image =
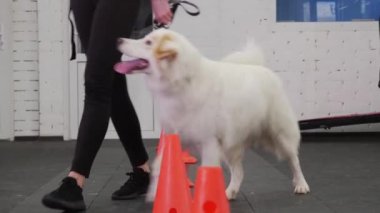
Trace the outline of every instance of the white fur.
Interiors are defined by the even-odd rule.
[[[260,50],[253,44],[245,51],[233,53],[221,61],[213,61],[203,57],[193,45],[186,38],[179,34],[168,30],[158,30],[139,40],[132,40],[128,39],[118,48],[126,55],[149,60],[150,67],[141,71],[145,73],[148,86],[159,105],[160,109],[161,125],[167,133],[179,133],[183,143],[192,145],[199,148],[203,166],[219,166],[221,159],[225,161],[230,168],[231,178],[226,194],[229,199],[235,199],[238,192],[244,175],[242,164],[244,151],[248,146],[259,145],[271,151],[280,158],[288,160],[293,174],[294,192],[304,194],[310,191],[299,164],[298,153],[300,141],[300,133],[296,117],[289,103],[280,80],[272,71],[263,66],[264,58]],[[156,46],[162,37],[167,36],[171,37],[161,47],[176,51],[175,57],[166,59],[157,59],[154,54]],[[153,166],[153,179],[147,199],[152,200],[154,198],[161,157],[159,156]],[[147,44],[148,39],[151,43]]]

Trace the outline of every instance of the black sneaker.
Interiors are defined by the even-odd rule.
[[[134,199],[142,195],[145,195],[148,189],[150,179],[150,175],[142,169],[140,168],[135,168],[133,172],[126,174],[130,177],[129,178],[123,186],[112,194],[112,199],[115,200],[127,200]]]
[[[48,194],[43,197],[42,202],[45,206],[50,208],[63,210],[70,211],[81,211],[86,209],[82,193],[82,189],[78,186],[76,180],[71,177],[67,177],[62,180],[62,182],[61,186],[57,189]]]

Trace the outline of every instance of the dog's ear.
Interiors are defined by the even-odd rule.
[[[175,45],[175,42],[173,42],[173,38],[170,34],[166,34],[162,36],[161,36],[158,42],[154,53],[157,60],[162,60],[166,59],[170,61],[174,59],[177,55],[177,49]]]

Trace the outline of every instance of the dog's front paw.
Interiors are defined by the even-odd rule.
[[[146,195],[145,197],[145,201],[148,202],[153,202],[155,199],[156,193],[156,189],[151,185],[150,185]]]
[[[310,190],[309,186],[305,180],[300,180],[302,181],[296,181],[294,184],[294,193],[297,194],[306,194],[310,192]]]
[[[152,176],[151,179],[151,183],[149,185],[148,190],[146,194],[145,200],[147,201],[145,202],[153,202],[155,199],[158,186],[158,177]]]
[[[228,200],[235,200],[237,196],[237,190],[227,189],[226,192],[226,196]]]

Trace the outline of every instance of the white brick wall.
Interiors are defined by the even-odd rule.
[[[354,29],[349,29],[342,31],[334,31],[324,30],[320,32],[307,33],[274,31],[271,38],[272,44],[271,49],[275,50],[280,47],[276,55],[270,56],[269,61],[270,66],[288,81],[286,85],[293,102],[299,102],[295,106],[301,118],[311,118],[315,117],[356,113],[362,113],[378,111],[380,103],[377,99],[380,90],[377,88],[379,65],[379,40],[377,31],[357,31]],[[304,102],[314,102],[313,107],[304,107]],[[370,44],[376,44],[376,46],[370,46]]]
[[[63,136],[63,84],[62,80],[63,66],[63,29],[62,15],[63,4],[67,4],[67,1],[45,0],[13,0],[12,6],[13,12],[13,69],[14,73],[15,121],[15,136]]]
[[[39,136],[39,83],[38,60],[38,32],[37,9],[37,0],[13,0],[12,6],[13,30],[13,62],[14,84],[14,126],[15,136]]]

